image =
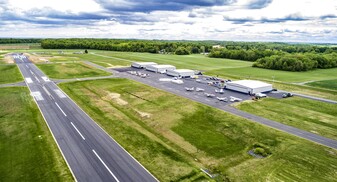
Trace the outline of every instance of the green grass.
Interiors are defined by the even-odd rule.
[[[0,65],[0,84],[11,83],[20,82],[18,81],[23,81],[22,77],[18,68],[16,65]]]
[[[236,107],[247,112],[277,121],[298,128],[314,133],[330,138],[337,140],[337,105],[335,104],[324,103],[319,101],[315,101],[303,98],[293,97],[294,98],[280,99],[269,98],[256,102],[246,102],[241,104]]]
[[[232,75],[237,76],[243,78],[257,79],[268,80],[273,80],[273,75],[275,81],[280,81],[290,83],[299,82],[303,82],[315,80],[322,80],[336,78],[337,76],[337,68],[329,69],[320,69],[304,72],[293,72],[274,70],[265,69],[252,67],[246,67],[242,68],[222,69],[215,70],[212,70],[211,73],[215,74]]]
[[[21,87],[17,87],[13,88],[0,88],[0,156],[1,160],[0,167],[0,181],[73,181],[72,176],[55,143],[42,117],[27,88]]]
[[[195,178],[201,174],[194,175],[193,172],[201,167],[209,169],[213,172],[220,174],[218,180],[229,179],[233,181],[336,181],[337,161],[337,151],[261,125],[216,109],[152,88],[136,82],[124,79],[107,79],[103,80],[63,83],[59,86],[66,92],[113,137],[158,178],[163,181],[178,181],[192,175],[190,179]],[[272,153],[269,157],[262,159],[256,159],[247,154],[255,143],[260,143],[268,147]],[[334,112],[332,108],[328,113]],[[315,109],[314,105],[310,106]]]
[[[337,91],[337,79],[332,79],[334,80],[327,80],[312,82],[306,84],[308,85],[318,87],[328,89]]]
[[[92,67],[83,63],[64,63],[60,64],[56,63],[57,64],[37,64],[38,67],[47,75],[51,78],[59,79],[76,78],[92,77],[105,76],[111,75],[111,74],[98,69]]]

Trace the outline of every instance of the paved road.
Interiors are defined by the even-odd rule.
[[[58,83],[66,82],[77,81],[95,80],[103,79],[114,78],[117,76],[111,75],[110,76],[106,76],[94,77],[78,78],[66,79],[51,79],[53,82]]]
[[[305,98],[319,101],[333,104],[337,104],[337,101],[327,99],[311,96],[297,93],[293,93],[293,95]]]
[[[92,182],[107,181],[147,181],[145,182],[158,181],[154,177],[108,135],[66,95],[33,64],[24,56],[20,55],[13,55],[14,58],[23,76],[28,87],[47,123],[65,159],[77,181],[88,181]]]
[[[145,78],[142,78],[138,76],[132,75],[126,72],[122,72],[119,74],[121,78],[122,77],[134,80],[148,85],[180,96],[185,97],[198,102],[214,107],[218,108],[222,110],[247,119],[270,127],[305,139],[336,149],[337,149],[337,141],[327,138],[290,126],[274,121],[247,113],[230,106],[229,107],[230,102],[221,102],[214,98],[209,98],[205,97],[202,93],[193,92],[189,92],[185,91],[184,87],[199,87],[204,88],[206,92],[214,92],[214,87],[209,86],[205,84],[199,83],[192,79],[188,80],[184,79],[184,84],[180,85],[169,82],[160,82],[158,78],[173,78],[162,74],[158,74],[142,70],[138,70],[138,71],[149,74],[149,77]],[[243,94],[226,90],[225,93],[226,96],[232,96],[240,98],[244,100],[251,98],[247,95]],[[220,97],[224,95],[218,94],[214,94]]]
[[[22,86],[26,86],[26,84],[23,80],[22,82],[12,83],[4,84],[0,84],[0,87],[7,87]]]

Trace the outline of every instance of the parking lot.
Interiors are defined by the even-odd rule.
[[[120,68],[114,70],[119,71],[120,76],[134,80],[157,88],[185,97],[195,100],[199,102],[204,103],[218,107],[220,105],[226,105],[230,104],[239,100],[243,101],[252,99],[252,97],[246,94],[224,89],[222,93],[216,93],[216,90],[220,92],[220,89],[207,83],[212,82],[216,82],[208,77],[199,75],[197,79],[191,78],[185,78],[174,80],[176,79],[165,74],[156,73],[142,69],[133,68],[129,68]],[[177,80],[180,80],[184,83],[174,83],[177,82],[181,82]],[[190,89],[189,91],[186,89]]]

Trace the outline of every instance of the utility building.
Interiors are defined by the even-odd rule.
[[[151,62],[133,62],[131,65],[132,67],[137,68],[145,68],[146,66],[153,65],[157,65],[157,63]]]
[[[167,70],[166,74],[170,76],[185,78],[188,78],[194,76],[194,74],[195,74],[193,70],[185,69],[177,69],[175,70]]]
[[[226,85],[226,89],[249,94],[253,94],[257,93],[268,92],[272,91],[272,84],[269,84],[264,82],[253,80],[240,80],[238,81],[227,82]]]
[[[149,65],[145,67],[146,69],[147,70],[152,71],[158,73],[166,73],[167,70],[175,70],[176,68],[175,66],[169,65]]]

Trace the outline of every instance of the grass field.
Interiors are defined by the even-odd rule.
[[[318,87],[328,89],[337,91],[337,79],[332,79],[334,80],[326,80],[314,82],[307,83],[307,85]]]
[[[0,88],[0,156],[1,160],[0,167],[0,181],[30,181],[34,182],[39,181],[73,181],[72,176],[69,171],[42,117],[27,88],[19,87],[13,88]]]
[[[20,82],[18,81],[23,81],[23,79],[21,75],[17,66],[15,65],[0,65],[0,84],[11,83]]]
[[[47,75],[51,78],[59,79],[76,78],[92,77],[103,76],[107,76],[112,74],[97,69],[83,63],[56,63],[54,64],[37,64],[38,67]]]
[[[207,106],[125,79],[107,79],[103,80],[62,83],[61,88],[67,93],[112,136],[160,180],[165,181],[179,181],[188,178],[204,178],[200,172],[196,172],[201,166],[219,174],[218,180],[247,181],[336,181],[337,163],[337,151],[316,144],[260,125]],[[272,151],[272,155],[263,159],[255,159],[246,153],[251,149],[254,143],[259,143],[264,145]]]
[[[240,109],[251,113],[257,115],[277,121],[298,128],[314,133],[330,138],[337,140],[337,105],[335,104],[324,103],[319,101],[315,101],[296,97],[285,99],[278,99],[270,98],[261,100],[257,102],[244,102],[237,106]]]

